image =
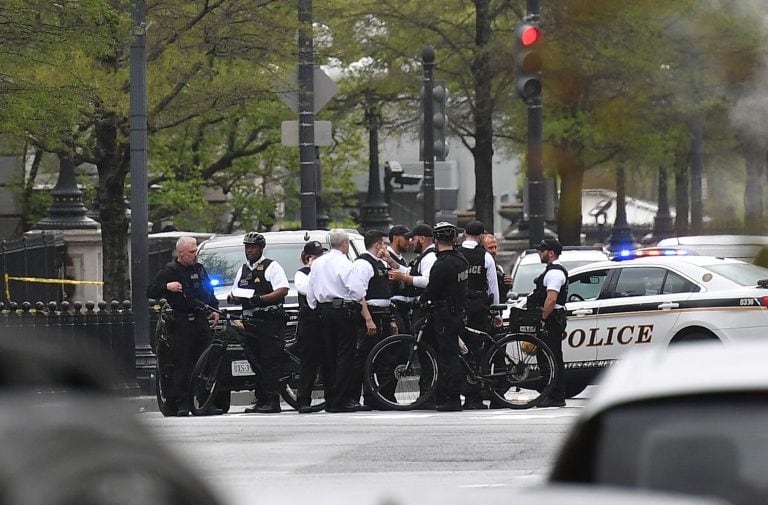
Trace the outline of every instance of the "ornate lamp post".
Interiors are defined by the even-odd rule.
[[[619,165],[617,172],[617,177],[616,218],[611,232],[609,250],[616,252],[625,249],[634,247],[635,240],[626,217],[626,201],[625,174],[623,166]]]
[[[381,189],[378,150],[378,130],[381,123],[381,116],[378,106],[374,101],[373,93],[369,90],[366,94],[366,105],[365,118],[369,133],[369,179],[366,200],[361,207],[361,225],[364,231],[376,229],[385,231],[389,229],[392,220],[389,214],[389,206],[385,200]]]

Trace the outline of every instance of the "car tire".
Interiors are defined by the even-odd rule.
[[[720,341],[717,337],[708,331],[701,329],[697,329],[695,330],[691,330],[677,335],[671,340],[670,345],[674,344],[707,341]]]

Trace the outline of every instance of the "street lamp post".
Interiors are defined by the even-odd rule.
[[[381,188],[378,152],[378,131],[381,121],[380,112],[370,89],[366,94],[366,105],[365,118],[369,132],[369,175],[368,190],[365,203],[361,206],[361,225],[364,231],[377,229],[385,231],[389,229],[391,222],[388,203],[384,199]]]
[[[422,48],[422,57],[424,78],[423,79],[423,152],[424,157],[422,189],[423,197],[423,223],[433,225],[435,216],[434,187],[434,179],[435,159],[434,154],[433,107],[433,72],[435,64],[435,51],[431,46],[427,45]]]
[[[612,228],[609,249],[614,252],[633,247],[635,243],[634,237],[626,217],[626,191],[624,167],[620,164],[617,170],[617,186],[616,209],[616,215],[614,224]]]
[[[658,208],[656,216],[654,218],[654,223],[652,236],[654,243],[666,238],[674,236],[674,229],[673,220],[670,211],[667,186],[667,174],[666,167],[660,165],[658,173]]]

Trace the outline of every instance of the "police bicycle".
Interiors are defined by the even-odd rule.
[[[219,324],[214,330],[212,341],[202,354],[195,365],[191,376],[190,391],[191,400],[190,409],[193,415],[203,415],[213,407],[228,411],[230,401],[226,401],[226,409],[222,405],[222,397],[230,398],[231,391],[250,390],[258,390],[260,377],[262,373],[254,356],[250,354],[243,345],[243,333],[248,322],[228,311],[224,311],[205,305],[206,309],[221,314]],[[300,359],[290,342],[283,347],[280,381],[280,396],[294,409],[298,409],[297,394]],[[313,387],[311,405],[314,411],[324,409],[324,388],[319,376]],[[253,371],[252,363],[258,368]]]
[[[462,345],[459,352],[462,369],[469,384],[480,384],[493,403],[514,409],[524,409],[534,407],[547,397],[554,385],[557,372],[553,351],[542,341],[541,313],[512,308],[508,325],[492,335],[467,326],[462,330],[463,341],[472,338],[481,344],[472,351]],[[387,337],[374,346],[366,359],[364,380],[366,387],[382,405],[393,410],[406,410],[417,409],[433,401],[439,373],[436,353],[432,345],[424,340],[424,330],[435,315],[433,307],[427,305],[427,318],[416,335],[400,334]],[[498,316],[506,309],[506,305],[491,305],[490,317]]]

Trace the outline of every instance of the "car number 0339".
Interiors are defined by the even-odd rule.
[[[255,375],[248,361],[246,360],[236,360],[231,362],[231,376],[244,376]]]

